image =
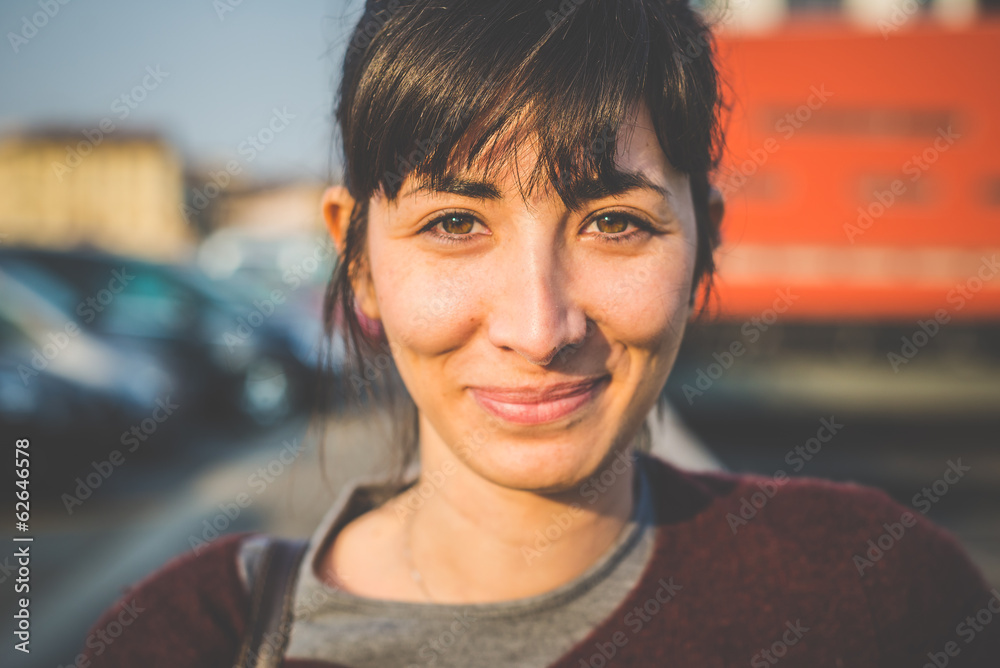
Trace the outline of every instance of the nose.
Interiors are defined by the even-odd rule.
[[[504,278],[494,286],[488,322],[488,335],[491,342],[498,347],[513,350],[533,364],[543,366],[549,365],[558,353],[569,345],[575,347],[583,344],[587,331],[587,319],[584,310],[570,292],[571,278],[558,253],[550,248],[521,253],[505,265],[501,274]]]

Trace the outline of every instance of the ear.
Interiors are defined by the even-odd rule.
[[[331,186],[324,192],[321,205],[323,217],[339,256],[343,256],[345,248],[346,235],[355,203],[347,188],[340,186]],[[367,266],[363,265],[359,277],[352,285],[357,303],[363,315],[372,320],[379,320],[379,314],[373,286]]]
[[[321,207],[324,220],[339,254],[343,255],[346,234],[354,204],[354,200],[347,189],[342,186],[331,186],[324,191]]]

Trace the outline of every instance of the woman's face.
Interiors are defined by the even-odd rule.
[[[695,217],[688,178],[670,166],[657,141],[647,108],[639,107],[615,157],[626,188],[611,194],[595,186],[580,211],[569,210],[550,187],[524,202],[516,176],[531,173],[536,157],[528,145],[513,164],[489,182],[475,172],[463,174],[440,190],[431,190],[410,176],[394,203],[378,196],[370,201],[367,245],[371,283],[357,293],[364,312],[381,320],[401,375],[420,413],[420,449],[425,464],[452,455],[476,475],[505,487],[543,492],[569,489],[597,471],[604,461],[629,446],[656,400],[674,361],[688,318],[696,244]]]

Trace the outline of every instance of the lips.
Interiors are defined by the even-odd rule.
[[[539,424],[554,421],[572,414],[594,399],[606,384],[608,376],[600,376],[579,381],[552,384],[542,387],[470,387],[471,393],[481,407],[488,412],[507,421],[519,424]]]

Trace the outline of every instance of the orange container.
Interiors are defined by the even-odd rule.
[[[716,311],[723,320],[743,320],[771,307],[782,289],[797,297],[785,318],[803,321],[913,321],[942,311],[956,320],[1000,320],[1000,127],[1000,22],[993,18],[958,30],[928,22],[884,35],[840,23],[790,22],[784,29],[762,36],[722,36],[719,41],[720,59],[733,104],[728,130],[728,150],[715,181],[728,200],[720,253]]]

